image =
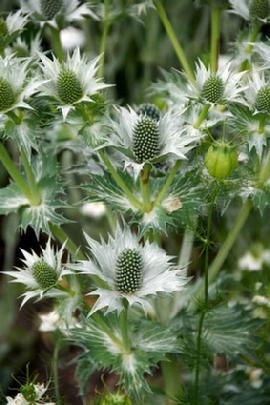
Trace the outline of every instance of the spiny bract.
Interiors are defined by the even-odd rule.
[[[269,15],[269,0],[251,0],[249,10],[250,16],[251,18],[266,19]]]
[[[264,86],[258,91],[255,103],[255,106],[257,110],[262,112],[266,112],[270,113],[270,86]]]
[[[117,290],[123,293],[132,293],[136,291],[140,288],[142,284],[143,270],[143,260],[140,253],[134,249],[126,249],[118,256],[116,266],[116,273],[115,284]]]
[[[6,80],[2,78],[0,78],[0,111],[2,111],[6,110],[11,107],[15,100],[15,98],[13,90],[9,82]]]
[[[69,70],[62,70],[59,75],[57,81],[57,88],[58,94],[62,102],[66,104],[72,104],[79,100],[83,95],[83,90],[80,82],[76,75],[73,71]]]
[[[60,10],[63,5],[63,0],[40,0],[40,3],[42,15],[43,15],[45,20],[52,20],[55,16]]]
[[[55,269],[54,269],[45,262],[41,260],[41,261],[36,262],[32,267],[32,272],[33,276],[39,285],[42,289],[48,289],[54,286],[56,283],[58,279],[57,273],[56,273]]]
[[[209,77],[209,78],[204,84],[202,90],[202,97],[206,99],[209,103],[216,103],[222,98],[224,91],[224,84],[221,78],[217,76],[213,75]]]
[[[157,123],[152,119],[148,117],[144,116],[138,121],[134,129],[133,151],[139,163],[142,163],[146,161],[154,158],[158,156],[160,150],[159,141],[159,131]]]

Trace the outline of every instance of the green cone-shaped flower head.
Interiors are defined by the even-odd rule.
[[[143,279],[143,260],[141,254],[135,249],[126,249],[121,252],[117,259],[116,268],[115,286],[117,290],[123,293],[133,293],[141,287]]]
[[[203,86],[202,89],[202,97],[210,103],[217,103],[222,97],[224,93],[224,84],[222,80],[222,79],[217,76],[213,75],[211,75],[206,81]]]
[[[63,5],[63,0],[40,0],[40,5],[42,14],[44,18],[44,20],[52,20],[55,16],[60,10]],[[39,0],[35,0],[37,1]]]
[[[231,175],[233,171],[237,166],[238,162],[237,151],[229,145],[217,144],[215,145],[211,145],[208,150],[205,159],[205,163],[208,170],[209,174],[219,180],[225,179]]]
[[[15,96],[12,88],[10,84],[6,79],[0,78],[0,111],[3,111],[8,109],[12,106],[15,101]]]
[[[266,19],[269,15],[269,0],[251,0],[249,8],[250,19]]]
[[[4,19],[2,18],[0,18],[0,37],[6,36],[8,33],[8,28],[6,23]]]
[[[159,129],[157,123],[152,119],[146,116],[142,116],[138,121],[134,129],[133,138],[133,151],[137,159],[138,163],[142,163],[146,161],[150,160],[158,156],[160,150],[159,139]]]
[[[32,268],[32,273],[34,278],[40,287],[41,289],[45,290],[53,287],[56,283],[58,279],[58,277],[57,273],[54,268],[53,268],[45,262],[42,260],[35,262]]]
[[[35,403],[36,397],[37,397],[34,384],[33,383],[29,383],[29,384],[22,385],[20,389],[21,394],[23,395],[24,399],[30,403]]]
[[[261,112],[265,112],[270,113],[270,86],[264,86],[258,91],[256,99],[255,104],[256,109]]]
[[[150,118],[155,121],[159,121],[160,117],[160,113],[158,109],[155,105],[151,104],[147,103],[149,104],[144,104],[139,108],[138,113],[140,115],[146,116]]]
[[[78,101],[83,95],[83,91],[81,83],[74,72],[70,70],[66,69],[67,70],[62,70],[59,75],[57,81],[57,89],[59,97],[64,104],[72,104]]]

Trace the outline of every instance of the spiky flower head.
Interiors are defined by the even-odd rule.
[[[22,249],[23,258],[22,261],[25,267],[21,268],[18,268],[14,271],[9,271],[4,273],[13,277],[12,282],[16,282],[24,284],[28,290],[22,296],[24,297],[21,305],[23,306],[30,298],[37,297],[40,299],[44,296],[52,296],[63,295],[63,291],[57,290],[57,285],[63,276],[71,274],[72,272],[63,267],[62,260],[64,244],[60,250],[55,249],[51,246],[51,242],[49,239],[44,250],[43,248],[40,257],[33,251],[30,253]]]
[[[110,137],[104,136],[102,147],[107,145],[119,148],[121,152],[126,156],[124,158],[126,167],[131,166],[135,177],[137,177],[146,162],[157,162],[166,156],[170,156],[171,160],[180,159],[186,159],[187,152],[193,148],[198,142],[202,135],[198,134],[191,137],[185,134],[183,129],[181,115],[170,110],[165,113],[160,115],[160,119],[158,121],[132,109],[131,107],[126,108],[122,107],[116,109],[116,115],[112,118],[108,116],[106,124],[110,132]]]
[[[242,82],[242,78],[245,72],[240,72],[234,71],[231,62],[226,62],[224,66],[220,65],[215,75],[211,71],[210,66],[206,67],[200,59],[196,65],[196,83],[189,83],[188,90],[189,98],[199,100],[204,103],[212,104],[234,102],[243,103],[244,100],[241,94],[246,87]]]
[[[45,20],[53,20],[53,19],[55,16],[61,9],[63,5],[63,0],[40,0],[40,6],[42,15],[43,13],[44,19]]]
[[[139,108],[138,113],[138,114],[150,118],[155,121],[159,121],[160,117],[160,112],[158,108],[155,105],[151,104],[144,104]]]
[[[6,398],[7,402],[6,405],[34,405],[32,404],[39,405],[54,405],[56,404],[52,402],[48,402],[44,401],[43,397],[47,390],[47,387],[42,384],[38,383],[36,384],[33,382],[27,382],[20,387],[20,393],[15,396],[17,397],[13,398],[9,397]]]
[[[270,113],[270,86],[268,85],[267,85],[263,87],[258,91],[255,103],[255,108],[260,112],[265,112]]]
[[[7,110],[14,104],[15,100],[15,95],[14,93],[11,85],[6,79],[0,78],[0,111],[5,111]]]
[[[107,306],[107,312],[116,311],[121,312],[123,304],[123,297],[127,300],[130,305],[136,304],[140,304],[146,311],[151,310],[151,305],[147,299],[148,295],[153,295],[159,292],[169,292],[181,290],[187,281],[181,270],[171,265],[172,257],[167,256],[165,251],[154,244],[147,242],[142,246],[139,242],[139,237],[135,235],[127,228],[122,229],[118,226],[114,237],[110,236],[107,242],[103,241],[100,243],[85,235],[87,241],[92,254],[93,259],[79,262],[77,265],[71,265],[72,269],[76,270],[83,274],[96,275],[107,284],[107,288],[98,288],[88,294],[93,295],[100,296],[90,312],[92,313]]]
[[[81,56],[79,48],[77,48],[72,55],[68,54],[66,62],[60,63],[53,55],[53,61],[40,52],[40,55],[44,77],[48,82],[43,86],[42,91],[44,95],[56,98],[65,120],[69,112],[75,109],[76,104],[84,102],[95,101],[91,97],[98,93],[102,89],[108,87],[108,86],[95,77],[98,68],[99,56],[90,62],[85,56]]]
[[[21,10],[19,10],[15,13],[10,13],[7,17],[6,19],[0,18],[0,48],[3,50],[12,42],[17,38],[23,29],[28,19],[28,15],[23,15]]]
[[[270,113],[270,87],[266,78],[263,70],[258,68],[253,64],[249,77],[248,87],[245,91],[245,97],[247,101],[247,104],[253,112],[261,112]]]
[[[250,19],[259,19],[264,20],[268,18],[269,14],[269,0],[251,0],[250,3],[249,7],[249,11]]]

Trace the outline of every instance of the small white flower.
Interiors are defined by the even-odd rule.
[[[34,77],[28,78],[28,67],[31,59],[18,59],[11,55],[4,58],[0,58],[0,115],[18,108],[24,108],[31,109],[30,105],[26,103],[26,99],[30,97],[37,92],[38,93],[40,86],[45,82]]]
[[[83,204],[81,208],[81,212],[83,215],[98,219],[103,217],[104,216],[106,212],[106,208],[103,202],[90,202],[92,203],[87,203]]]
[[[7,397],[6,396],[7,403],[6,401],[6,405],[29,405],[33,404],[32,396],[35,395],[35,405],[55,405],[55,403],[53,402],[45,402],[41,399],[47,390],[47,387],[44,386],[44,384],[37,384],[29,383],[29,384],[22,386],[21,389],[22,393],[18,393],[15,398]],[[27,398],[27,393],[29,396],[29,392],[31,396],[31,400]]]
[[[187,159],[186,154],[194,147],[202,137],[201,133],[191,136],[185,132],[185,128],[182,125],[182,120],[181,115],[170,111],[160,115],[159,119],[151,112],[146,114],[137,112],[130,107],[127,108],[121,107],[116,109],[116,115],[114,119],[108,119],[107,126],[111,133],[110,137],[106,138],[102,147],[107,146],[113,146],[119,148],[119,150],[125,153],[125,166],[133,168],[136,178],[146,162],[156,162],[167,156],[173,160],[182,159]]]
[[[216,104],[220,104],[228,102],[233,102],[244,103],[244,100],[241,94],[246,87],[241,82],[243,76],[246,72],[235,72],[232,67],[232,63],[228,62],[220,65],[216,73],[211,72],[210,66],[206,67],[200,59],[196,65],[195,77],[196,81],[195,83],[190,82],[188,87],[189,93],[191,99],[198,99],[205,103],[212,105]]]
[[[30,299],[36,297],[41,300],[43,296],[48,296],[52,297],[66,295],[67,293],[56,288],[58,282],[61,281],[62,277],[66,275],[73,274],[71,270],[64,269],[62,262],[63,251],[65,246],[64,244],[60,250],[54,249],[51,245],[51,241],[49,239],[44,250],[43,248],[40,257],[33,251],[30,253],[22,249],[22,253],[24,257],[22,261],[25,267],[19,268],[15,271],[8,271],[4,273],[14,278],[15,279],[11,281],[24,284],[29,291],[22,294],[23,299],[21,305],[22,306]]]
[[[237,15],[238,15],[248,21],[249,20],[259,20],[263,22],[265,22],[270,19],[269,18],[270,12],[270,7],[269,0],[229,0],[230,4],[231,4],[232,8],[231,12]]]
[[[50,312],[41,314],[39,315],[40,319],[40,323],[39,330],[41,332],[51,332],[56,330],[60,330],[65,333],[71,328],[76,327],[80,327],[80,325],[77,321],[75,317],[72,317],[72,322],[68,324],[67,323],[60,315],[58,311],[55,310]]]
[[[169,293],[182,290],[187,282],[187,278],[183,275],[181,270],[173,266],[171,262],[172,257],[166,255],[166,252],[161,249],[157,245],[146,242],[144,246],[139,245],[139,237],[133,234],[126,228],[122,229],[118,226],[114,237],[110,236],[106,243],[103,239],[100,243],[85,235],[87,241],[90,248],[93,259],[79,262],[77,265],[72,265],[73,269],[85,274],[93,275],[97,276],[106,283],[107,288],[98,288],[88,294],[91,295],[99,295],[98,300],[92,308],[90,314],[103,308],[107,307],[107,312],[115,311],[122,312],[123,298],[127,300],[130,305],[139,304],[143,307],[145,311],[151,311],[152,307],[146,297],[162,292]]]
[[[270,309],[270,299],[265,296],[261,295],[256,295],[252,298],[252,302],[258,305],[261,305],[265,306]]]
[[[258,244],[256,244],[252,247],[251,251],[246,252],[240,259],[239,261],[239,265],[240,269],[245,270],[254,271],[258,271],[262,269],[264,264],[269,265],[270,263],[270,250],[268,249],[264,249],[262,245]]]
[[[65,120],[69,112],[75,109],[76,104],[84,102],[91,102],[91,96],[95,94],[100,90],[110,86],[101,82],[95,77],[98,67],[100,56],[90,61],[85,56],[81,56],[79,48],[76,48],[72,55],[68,55],[66,62],[60,63],[54,56],[52,60],[43,54],[40,54],[44,76],[47,81],[42,88],[42,95],[55,97],[59,104],[59,107],[62,111],[64,121]]]
[[[58,27],[58,17],[68,23],[74,21],[78,21],[83,20],[85,16],[90,16],[96,20],[96,15],[87,4],[80,5],[79,0],[21,0],[21,5],[22,11],[26,13],[30,13],[33,19],[38,21],[42,24],[47,23],[52,26],[56,28]]]

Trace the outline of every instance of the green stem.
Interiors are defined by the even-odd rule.
[[[124,308],[121,313],[120,316],[119,320],[122,333],[122,336],[124,345],[126,352],[127,353],[129,353],[131,348],[131,347],[128,330],[128,303],[125,299],[124,301]]]
[[[199,386],[200,368],[201,350],[202,336],[203,328],[203,324],[206,312],[205,310],[202,310],[201,316],[200,316],[198,329],[197,342],[196,358],[195,375],[195,380],[194,399],[195,399],[194,403],[195,405],[199,404],[200,384]]]
[[[102,150],[101,151],[100,149],[99,154],[105,165],[116,182],[123,191],[131,204],[136,208],[143,211],[143,207],[141,203],[132,193],[127,186],[123,180],[119,175],[113,166],[110,161]]]
[[[218,61],[219,44],[220,38],[220,23],[221,9],[218,7],[213,6],[211,12],[211,59],[210,57],[211,65],[211,69],[214,74],[217,71]]]
[[[210,106],[209,104],[205,104],[197,120],[194,124],[193,127],[196,129],[198,129],[204,120],[207,116]]]
[[[23,148],[21,150],[21,158],[25,171],[32,197],[31,200],[31,205],[36,206],[40,205],[41,201],[41,196],[40,191],[35,180],[35,178],[31,167],[29,163],[25,152]]]
[[[161,20],[165,28],[167,34],[173,46],[177,56],[185,71],[189,79],[193,82],[195,82],[195,79],[194,74],[190,66],[187,58],[183,48],[178,39],[170,22],[168,18],[165,10],[162,4],[161,0],[155,0],[154,2],[155,4]]]
[[[5,168],[14,181],[15,181],[26,197],[29,201],[30,202],[32,202],[32,197],[31,192],[28,186],[23,178],[12,160],[9,155],[6,149],[2,143],[0,143],[0,159]]]
[[[260,22],[255,22],[252,30],[250,34],[249,41],[250,42],[245,49],[245,53],[247,54],[251,54],[254,46],[253,44],[256,40],[259,33],[262,25]],[[240,71],[248,70],[249,68],[249,62],[247,59],[241,63]]]
[[[76,259],[81,260],[85,260],[88,258],[87,257],[76,245],[70,238],[63,229],[58,226],[54,224],[50,223],[49,226],[52,233],[56,238],[57,239],[62,243],[66,242],[66,247],[67,249]]]
[[[181,368],[180,364],[177,360],[172,357],[169,359],[172,361],[163,361],[161,364],[162,372],[164,380],[165,385],[165,389],[167,400],[167,405],[171,405],[176,404],[176,398],[180,396],[183,391],[181,381]]]
[[[160,192],[154,203],[154,206],[159,206],[166,195],[171,185],[172,184],[178,169],[180,165],[180,161],[178,160],[177,160],[174,165],[163,186],[163,187]]]
[[[149,181],[151,166],[147,164],[146,163],[141,173],[140,178],[141,189],[143,198],[144,207],[144,211],[146,212],[150,212],[152,207],[150,199],[150,194]]]
[[[59,62],[63,62],[64,57],[64,53],[61,40],[61,31],[57,28],[55,28],[51,27],[52,38],[53,42],[53,46],[55,54],[56,54],[59,61]]]
[[[59,359],[60,343],[60,339],[58,336],[55,344],[52,361],[52,367],[54,383],[55,395],[56,399],[56,403],[57,405],[61,405],[62,401],[61,402],[61,397],[59,385],[58,363]]]
[[[103,26],[103,30],[100,48],[100,52],[101,58],[98,72],[98,76],[99,78],[103,78],[104,74],[104,68],[105,56],[106,46],[109,28],[110,28],[109,11],[109,0],[104,0],[104,13]]]
[[[258,132],[261,134],[263,134],[265,129],[266,116],[265,114],[261,116],[259,120],[259,125]]]
[[[261,186],[261,187],[266,183],[270,176],[270,150],[267,155],[263,166],[260,172],[259,177],[259,186]]]

